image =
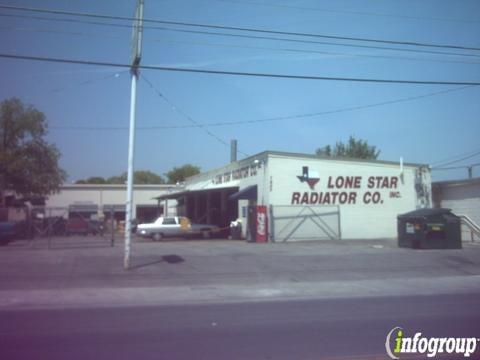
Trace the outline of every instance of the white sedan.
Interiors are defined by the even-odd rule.
[[[137,234],[142,237],[151,238],[155,241],[159,241],[166,237],[187,237],[200,236],[204,238],[209,238],[220,231],[219,227],[215,225],[199,224],[192,224],[187,217],[159,217],[155,222],[139,224],[136,229]]]

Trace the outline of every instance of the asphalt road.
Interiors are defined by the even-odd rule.
[[[401,326],[409,336],[419,331],[426,336],[469,337],[480,337],[480,294],[358,298],[225,304],[127,307],[108,308],[33,310],[9,310],[0,312],[0,359],[139,359],[203,359],[207,360],[222,359],[287,359],[291,360],[308,359],[387,359],[385,348],[386,335],[394,327]],[[479,348],[469,359],[480,359]]]

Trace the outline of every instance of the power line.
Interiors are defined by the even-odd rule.
[[[63,35],[83,36],[91,38],[94,35],[96,38],[100,37],[108,39],[114,38],[121,39],[125,40],[125,37],[120,36],[116,35],[101,33],[87,33],[80,31],[72,31],[60,30],[50,29],[32,28],[20,27],[4,26],[0,26],[0,30],[24,31],[28,31],[38,33],[47,33]]]
[[[116,78],[120,76],[120,74],[128,72],[125,69],[124,71],[116,72],[115,73],[100,77],[93,79],[85,80],[73,85],[68,86],[59,88],[55,88],[50,90],[51,93],[58,93],[70,88],[74,88],[76,87],[88,85],[112,78]]]
[[[147,38],[146,41],[165,42],[176,44],[183,44],[203,46],[250,49],[261,50],[265,50],[282,52],[316,54],[345,56],[354,57],[361,57],[379,59],[406,60],[409,61],[434,62],[441,63],[457,63],[475,65],[480,64],[480,62],[463,61],[431,59],[396,56],[366,54],[334,52],[314,50],[285,48],[276,48],[260,46],[239,45],[202,42],[169,40],[161,39]],[[0,26],[0,30],[25,31],[30,31],[38,33],[48,33],[64,35],[82,36],[86,37],[105,38],[109,39],[113,38],[124,39],[124,37],[117,35],[98,33],[60,30],[36,28],[30,28],[7,26]],[[444,53],[428,51],[415,51],[413,52],[458,55],[451,53]],[[461,56],[472,56],[480,58],[480,56],[465,54]],[[170,31],[175,31],[178,29],[168,29],[164,29]],[[376,48],[383,49],[380,47],[371,47],[367,46],[367,48]],[[196,31],[191,32],[196,33]]]
[[[133,25],[126,24],[114,23],[109,23],[105,22],[84,20],[82,19],[64,18],[48,17],[27,15],[11,14],[0,14],[1,17],[15,18],[37,20],[54,22],[69,23],[74,23],[90,25],[94,25],[110,27],[114,27],[126,29],[131,30]],[[156,27],[151,27],[154,28]]]
[[[379,13],[374,12],[356,11],[336,10],[321,8],[312,7],[308,7],[289,5],[274,3],[261,3],[249,1],[221,0],[217,0],[215,1],[226,3],[241,4],[258,6],[271,7],[302,10],[307,11],[314,11],[332,13],[355,15],[369,16],[382,17],[399,18],[416,20],[439,21],[451,22],[472,23],[477,23],[480,21],[476,20],[455,19],[447,18],[422,17],[391,14]]]
[[[440,168],[432,168],[432,171],[436,171],[451,170],[463,169],[468,168],[472,168],[478,166],[480,166],[480,163],[477,163],[473,164],[461,166]]]
[[[237,34],[221,32],[217,32],[194,30],[170,28],[144,25],[144,29],[151,29],[155,30],[175,32],[213,36],[227,37],[242,38],[260,40],[287,42],[321,45],[347,47],[381,50],[402,52],[421,53],[437,55],[457,56],[468,57],[480,57],[480,55],[463,53],[458,53],[442,51],[434,51],[422,49],[397,48],[391,47],[353,44],[349,43],[340,43],[320,41],[283,38],[268,36],[258,36],[242,34]],[[66,19],[50,18],[30,16],[5,14],[0,14],[0,16],[27,18],[39,20],[82,23],[91,25],[110,26],[132,29],[130,25],[122,24],[103,23],[101,22],[80,20],[76,19]]]
[[[201,69],[185,68],[145,65],[139,65],[139,69],[149,70],[166,71],[220,75],[271,78],[287,79],[306,80],[341,81],[346,82],[360,82],[373,83],[396,84],[434,85],[448,85],[471,86],[479,86],[480,82],[448,81],[409,80],[383,79],[361,78],[339,77],[332,77],[308,75],[296,75],[252,72],[245,72]],[[80,60],[49,57],[31,56],[10,54],[0,53],[0,57],[5,58],[58,63],[113,67],[126,68],[131,68],[130,64],[115,63],[86,60]]]
[[[476,149],[465,153],[463,153],[449,157],[445,159],[437,161],[431,163],[431,165],[439,166],[443,166],[441,164],[447,162],[458,158],[463,156],[467,156],[477,152],[480,151],[480,149]],[[436,164],[440,164],[440,165],[434,165]]]
[[[463,90],[472,86],[466,86],[464,87],[451,89],[415,96],[381,102],[370,104],[355,106],[333,110],[296,115],[273,117],[261,119],[245,120],[226,122],[206,123],[202,125],[205,127],[216,127],[238,125],[242,125],[289,120],[329,115],[366,109],[376,107],[395,104],[403,102],[411,101],[434,96],[462,90]],[[173,126],[153,127],[145,127],[145,129],[174,129],[192,127],[190,126],[179,126],[171,125]]]
[[[156,19],[143,19],[144,22],[196,27],[202,28],[221,29],[261,33],[296,36],[322,38],[357,41],[391,44],[401,45],[456,49],[480,51],[480,48],[471,46],[465,46],[445,44],[436,44],[411,41],[384,40],[380,39],[354,37],[329,35],[297,32],[291,32],[276,30],[228,26],[185,22],[160,20]],[[90,13],[66,11],[49,9],[43,9],[27,7],[21,7],[5,5],[0,4],[0,8],[5,9],[62,15],[97,18],[115,20],[133,21],[137,19],[131,17],[127,17]]]
[[[208,135],[227,147],[230,147],[230,144],[207,129],[200,123],[195,120],[190,116],[180,109],[162,93],[142,74],[141,77],[159,97],[163,99],[167,104],[171,106],[172,110],[173,110],[192,123],[197,127],[205,131]],[[251,156],[247,154],[238,149],[238,152],[242,154],[247,157]]]
[[[432,51],[421,49],[415,49],[399,48],[379,46],[365,45],[342,43],[335,43],[322,41],[306,40],[273,37],[269,36],[257,36],[241,34],[236,34],[220,32],[203,31],[195,30],[178,29],[155,27],[146,27],[146,28],[169,31],[178,32],[199,34],[217,36],[241,38],[277,41],[298,43],[322,45],[334,46],[349,47],[369,49],[406,52],[440,55],[475,57],[480,57],[480,55],[463,53],[456,53],[441,51]]]
[[[379,55],[356,53],[309,50],[304,49],[282,48],[276,48],[260,46],[239,45],[211,43],[207,42],[183,41],[159,39],[145,39],[150,41],[165,42],[175,44],[206,46],[228,48],[238,48],[260,50],[267,50],[271,51],[295,53],[316,54],[331,55],[352,57],[361,58],[386,59],[395,60],[400,60],[443,63],[454,63],[474,65],[479,65],[480,62],[455,60],[444,60],[428,58],[421,58],[397,56]]]
[[[478,155],[480,155],[480,151],[479,151],[470,155],[457,160],[454,160],[431,168],[434,169],[443,169],[444,166],[447,166],[453,164],[469,159]]]
[[[394,104],[403,102],[412,101],[443,94],[463,90],[467,88],[471,88],[471,86],[467,86],[463,87],[447,89],[442,91],[434,92],[416,96],[408,97],[387,101],[370,104],[354,106],[350,107],[327,111],[293,115],[273,117],[261,119],[245,120],[229,122],[204,123],[200,126],[203,128],[210,127],[231,126],[254,124],[287,120],[291,120],[336,114],[338,113],[349,112],[370,108]],[[50,127],[59,130],[124,130],[128,127],[79,127],[58,126],[54,127]],[[148,126],[138,127],[139,130],[154,130],[175,129],[179,129],[199,127],[198,125],[164,125],[162,126]]]

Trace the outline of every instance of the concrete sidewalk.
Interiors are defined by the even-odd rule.
[[[37,240],[33,248],[26,242],[19,241],[0,248],[0,308],[128,306],[143,304],[164,304],[239,301],[257,301],[278,299],[368,296],[451,293],[480,293],[480,246],[467,244],[463,250],[421,250],[399,249],[394,240],[286,243],[274,244],[256,244],[227,240],[154,242],[138,240],[132,244],[132,269],[125,271],[123,267],[123,243],[111,248],[108,239],[80,238],[54,239],[51,249],[47,249],[45,240]]]

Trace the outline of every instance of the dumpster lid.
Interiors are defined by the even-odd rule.
[[[455,214],[451,213],[451,209],[443,208],[421,208],[423,209],[419,209],[403,214],[399,215],[398,218],[417,218],[429,216],[448,215],[453,215]]]

